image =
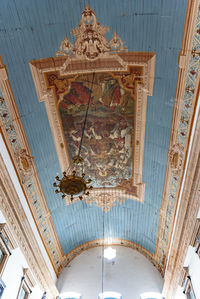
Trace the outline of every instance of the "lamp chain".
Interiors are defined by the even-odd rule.
[[[81,139],[78,153],[78,156],[80,156],[82,144],[84,133],[87,119],[89,107],[90,105],[91,97],[93,89],[94,76],[95,74],[94,72],[93,74],[91,86],[91,92],[89,96],[87,107],[85,117],[83,126],[82,131]]]

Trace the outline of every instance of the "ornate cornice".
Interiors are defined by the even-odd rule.
[[[39,232],[56,273],[57,275],[61,266],[63,253],[52,221],[50,212],[47,205],[42,189],[34,162],[18,110],[15,101],[9,81],[7,70],[1,59],[0,60],[0,123],[3,136],[7,146],[21,185],[35,221]]]
[[[168,266],[165,276],[164,292],[166,299],[170,299],[174,298],[175,294],[178,284],[181,285],[182,283],[185,271],[183,267],[188,247],[190,245],[194,246],[197,235],[199,228],[199,219],[197,219],[198,212],[200,208],[200,192],[199,194],[200,186],[200,138],[199,140],[200,132],[200,112],[198,118],[190,156],[190,159],[188,163],[188,168],[183,192],[177,220],[171,252],[169,259]]]
[[[0,202],[1,210],[12,233],[14,235],[18,245],[20,248],[30,268],[42,290],[47,290],[49,298],[54,299],[58,294],[58,292],[41,252],[37,242],[31,228],[27,217],[24,211],[20,201],[14,187],[6,167],[0,154]]]
[[[175,213],[176,209],[186,161],[191,131],[197,98],[198,84],[200,76],[199,65],[200,56],[194,54],[192,50],[200,44],[200,34],[199,30],[200,22],[200,18],[199,1],[188,1],[182,45],[179,58],[179,68],[175,98],[170,141],[168,159],[165,177],[161,209],[160,210],[160,214],[158,234],[155,256],[156,261],[161,265],[164,274],[171,236],[173,228]]]

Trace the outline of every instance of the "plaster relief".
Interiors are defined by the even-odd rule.
[[[24,149],[19,149],[14,153],[20,176],[22,183],[23,183],[31,177],[32,174],[33,176],[33,166],[32,168],[33,157],[27,154],[26,150]]]
[[[179,144],[174,144],[171,148],[168,154],[169,156],[170,167],[173,174],[175,175],[179,174],[179,173],[181,170],[183,162],[184,150],[183,146],[182,146]]]
[[[74,35],[75,39],[74,45],[70,42],[67,36],[63,39],[59,47],[59,51],[55,55],[67,55],[65,56],[71,55],[77,58],[85,58],[89,60],[92,60],[109,55],[109,53],[118,50],[125,50],[124,45],[121,39],[115,31],[112,38],[109,43],[105,36],[106,33],[109,29],[109,27],[100,25],[93,10],[87,5],[86,5],[81,17],[80,23],[78,27],[72,30],[72,34]]]

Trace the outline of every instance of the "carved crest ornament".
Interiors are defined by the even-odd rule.
[[[118,50],[119,51],[125,50],[124,44],[121,39],[115,31],[112,38],[109,43],[105,36],[106,32],[110,29],[106,26],[101,26],[96,17],[93,10],[87,5],[86,5],[84,10],[82,14],[80,23],[78,27],[72,30],[72,34],[75,36],[75,41],[74,45],[70,42],[67,36],[63,39],[59,47],[59,51],[55,55],[64,55],[68,56],[70,54],[78,58],[84,57],[90,60],[96,59],[102,57],[106,55],[106,53]]]
[[[71,31],[75,39],[74,45],[66,36],[61,42],[55,57],[31,61],[29,62],[39,101],[44,101],[62,172],[71,167],[72,157],[76,151],[76,145],[80,139],[80,135],[82,124],[82,115],[85,111],[88,98],[91,93],[92,103],[88,119],[89,124],[85,131],[83,150],[85,154],[83,158],[89,168],[86,172],[95,184],[92,191],[85,201],[88,205],[94,203],[106,212],[112,207],[129,199],[144,202],[145,185],[142,177],[147,96],[151,96],[153,92],[155,61],[155,53],[145,52],[128,52],[118,34],[114,33],[112,39],[108,41],[105,35],[109,28],[101,25],[98,21],[93,10],[87,4],[81,16],[80,25]],[[91,75],[95,72],[94,87],[91,91]],[[65,197],[66,205],[72,204],[70,198]]]
[[[24,149],[20,149],[15,152],[15,155],[16,161],[18,168],[20,177],[23,183],[30,178],[33,173],[33,166],[32,168],[33,157],[27,154],[26,150]]]
[[[169,151],[168,155],[169,157],[170,167],[173,174],[176,175],[181,171],[183,162],[184,154],[183,156],[184,151],[184,147],[182,145],[178,144],[174,144]]]

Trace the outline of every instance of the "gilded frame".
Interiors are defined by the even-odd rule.
[[[29,63],[36,89],[39,101],[44,102],[46,109],[59,161],[62,172],[63,171],[70,166],[68,151],[58,111],[56,94],[54,88],[48,86],[46,77],[48,73],[57,72],[62,78],[73,75],[90,73],[95,70],[95,72],[107,72],[111,73],[122,72],[127,72],[130,67],[137,67],[139,66],[143,68],[143,81],[136,84],[135,97],[135,112],[134,139],[133,146],[134,150],[133,159],[133,170],[131,182],[128,181],[126,186],[123,186],[115,188],[102,188],[95,188],[91,193],[96,200],[97,204],[102,207],[104,211],[108,211],[111,207],[103,207],[98,201],[99,195],[108,195],[112,200],[110,201],[113,206],[115,200],[118,196],[135,200],[142,202],[144,202],[145,185],[142,179],[144,144],[145,130],[146,114],[147,96],[151,96],[153,92],[154,75],[155,65],[155,53],[143,52],[121,52],[104,57],[99,61],[89,61],[85,59],[81,59],[64,57],[57,57],[31,61]],[[71,203],[69,199],[65,199],[67,204]]]

